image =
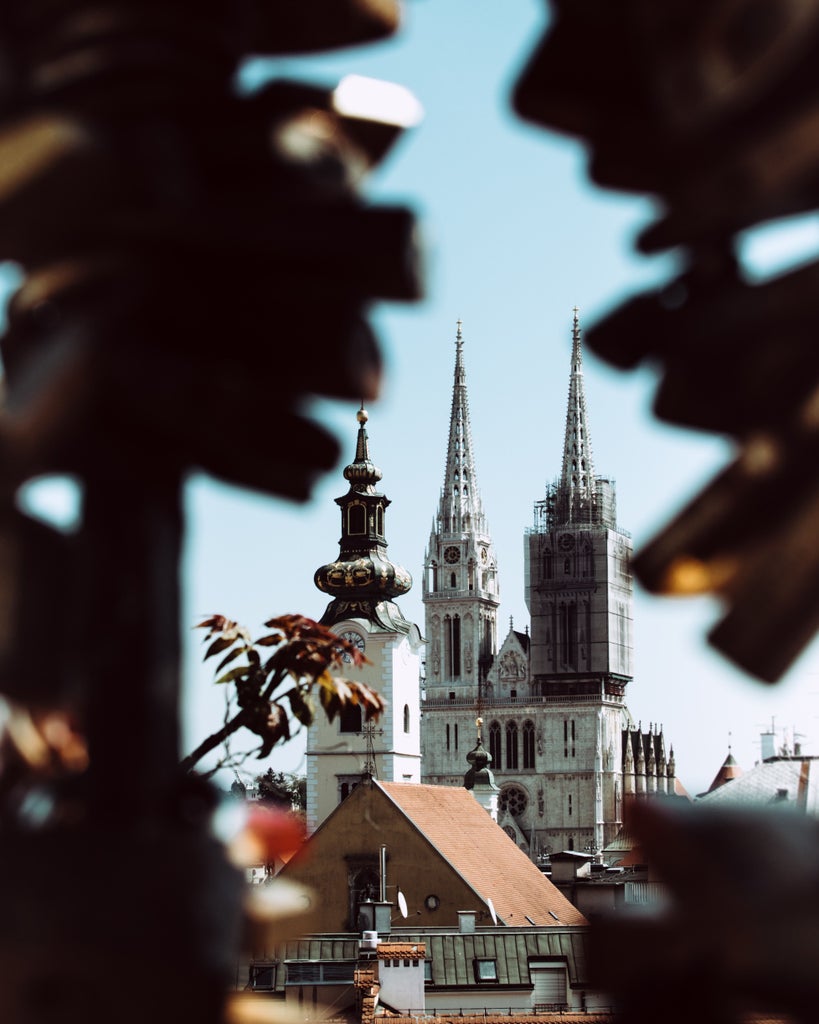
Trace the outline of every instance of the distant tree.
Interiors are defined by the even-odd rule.
[[[213,615],[196,626],[207,631],[203,642],[210,642],[203,660],[223,654],[215,670],[217,684],[234,686],[237,710],[233,714],[231,701],[224,725],[204,740],[180,764],[189,771],[206,755],[221,745],[226,744],[226,756],[206,776],[237,760],[227,747],[228,738],[243,728],[262,739],[256,750],[260,759],[268,756],[275,745],[292,737],[291,718],[303,726],[311,724],[317,710],[316,701],[331,722],[344,707],[360,705],[365,720],[377,718],[384,709],[383,697],[365,684],[337,674],[345,663],[359,666],[368,661],[356,647],[313,620],[299,615],[288,615],[267,620],[264,626],[274,631],[253,641],[246,628],[221,615]],[[271,648],[276,648],[271,655],[263,656]]]
[[[269,767],[267,771],[255,778],[258,794],[258,800],[263,803],[288,809],[299,810],[306,810],[306,778],[289,773],[275,772]]]

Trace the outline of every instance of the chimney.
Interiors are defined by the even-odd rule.
[[[475,932],[476,922],[476,911],[458,911],[459,928],[459,932],[463,934],[471,934]]]

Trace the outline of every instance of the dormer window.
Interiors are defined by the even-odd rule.
[[[498,981],[497,964],[496,959],[476,959],[474,962],[475,978],[478,983],[490,983]]]

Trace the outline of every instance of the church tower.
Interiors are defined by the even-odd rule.
[[[320,622],[361,649],[369,662],[356,670],[350,665],[349,674],[379,691],[386,701],[386,711],[377,722],[363,723],[360,707],[350,707],[330,724],[320,713],[307,731],[307,827],[311,833],[366,774],[384,781],[420,782],[420,654],[423,643],[418,627],[406,619],[393,599],[409,591],[412,581],[408,571],[388,559],[385,522],[389,499],[375,487],[383,475],[371,460],[366,428],[368,416],[362,405],[357,415],[359,425],[355,458],[343,471],[350,490],[336,501],[341,511],[341,534],[338,559],[318,569],[314,578],[317,588],[333,597]]]
[[[632,675],[633,592],[629,564],[632,546],[629,534],[617,527],[615,486],[612,480],[595,476],[584,388],[580,326],[575,308],[572,337],[571,367],[561,475],[534,506],[534,524],[526,539],[526,600],[531,616],[531,676],[534,687],[545,696],[565,695],[622,696]]]
[[[497,648],[497,613],[499,598],[496,558],[477,483],[463,351],[462,322],[457,322],[454,378],[444,481],[425,556],[423,594],[427,648],[423,732],[424,782],[460,784],[464,754],[471,744],[477,707],[485,698],[488,676]]]
[[[545,847],[598,851],[616,835],[622,820],[624,736],[632,729],[624,701],[626,687],[632,676],[632,581],[629,568],[631,537],[617,525],[614,482],[595,475],[584,385],[580,326],[575,308],[565,433],[560,477],[534,505],[534,524],[525,537],[525,595],[531,618],[529,674],[531,698],[544,702],[539,724],[539,768],[547,782],[542,791]]]

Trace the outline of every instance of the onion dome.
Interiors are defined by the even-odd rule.
[[[369,416],[362,406],[357,415],[359,427],[354,461],[344,468],[343,475],[351,486],[346,495],[335,499],[341,510],[341,534],[338,559],[320,567],[313,576],[317,588],[335,598],[320,621],[328,627],[345,618],[362,618],[381,628],[406,632],[411,626],[391,599],[410,591],[412,580],[407,570],[391,561],[386,555],[385,512],[391,501],[375,487],[383,474],[370,458],[368,436],[365,427]]]

